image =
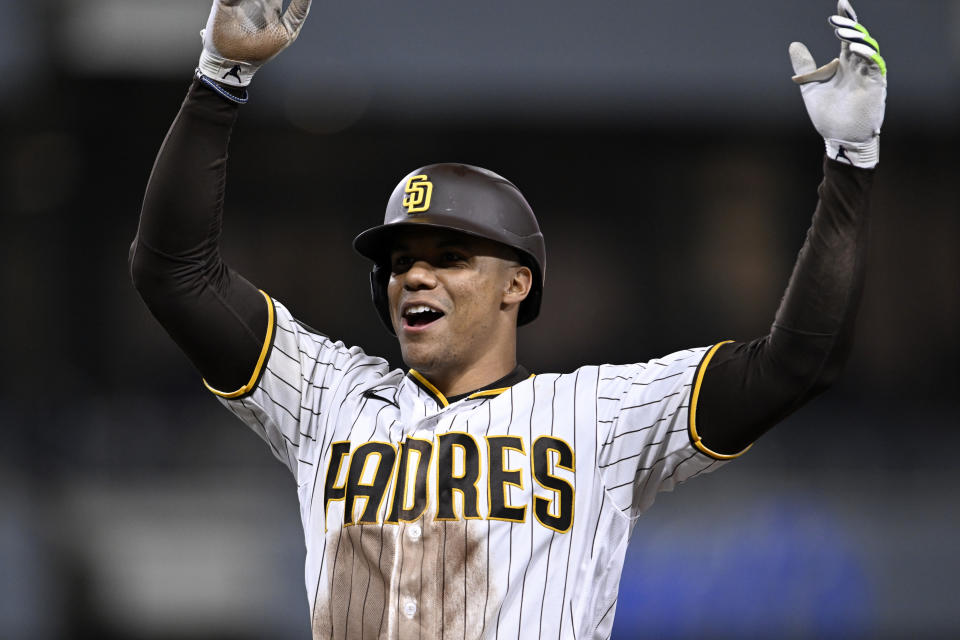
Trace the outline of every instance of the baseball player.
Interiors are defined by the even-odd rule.
[[[311,1],[293,0],[284,12],[280,0],[216,0],[209,15],[197,74],[153,167],[131,256],[133,282],[154,315],[201,372],[207,389],[260,436],[296,479],[306,546],[305,579],[314,638],[605,638],[611,635],[620,576],[631,530],[657,494],[741,455],[759,435],[834,382],[848,354],[864,275],[868,196],[876,164],[886,89],[886,69],[878,47],[846,0],[829,20],[841,42],[840,57],[819,68],[802,43],[788,49],[809,116],[825,140],[824,176],[812,224],[769,334],[749,342],[724,341],[633,364],[584,366],[570,373],[533,373],[516,362],[517,328],[538,316],[547,267],[544,240],[530,206],[513,183],[489,170],[445,162],[415,169],[400,181],[389,198],[383,223],[358,235],[353,246],[374,263],[370,278],[374,307],[400,346],[406,371],[315,331],[222,262],[218,251],[228,140],[255,71],[297,38]]]

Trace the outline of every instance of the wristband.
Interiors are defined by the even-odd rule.
[[[238,95],[233,94],[214,80],[203,74],[199,67],[195,71],[196,76],[200,82],[208,87],[221,96],[229,101],[239,104],[246,104],[249,100],[249,95],[246,88],[236,87],[242,90],[242,94]]]

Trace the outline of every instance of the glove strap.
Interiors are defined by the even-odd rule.
[[[239,95],[232,93],[223,87],[216,81],[204,75],[200,68],[196,68],[195,74],[199,81],[227,100],[239,104],[246,104],[249,100],[249,95],[246,88],[238,88],[243,92]]]
[[[874,135],[868,142],[850,142],[833,139],[825,139],[826,153],[830,159],[862,168],[871,169],[877,166],[879,159],[879,135]]]

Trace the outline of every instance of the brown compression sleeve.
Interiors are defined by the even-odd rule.
[[[857,168],[824,158],[824,179],[819,188],[819,203],[769,334],[748,343],[731,343],[721,346],[706,367],[697,408],[696,425],[703,445],[714,453],[737,454],[775,424],[831,385],[838,377],[850,351],[856,313],[863,288],[868,230],[868,202],[874,171]]]
[[[221,228],[228,142],[240,106],[221,97],[194,79],[180,110],[163,143],[150,176],[142,208],[139,228],[130,250],[131,274],[136,288],[154,316],[213,387],[229,393],[246,385],[254,372],[267,335],[268,303],[259,290],[223,263],[218,245]]]

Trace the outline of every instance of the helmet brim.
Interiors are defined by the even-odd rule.
[[[503,230],[499,232],[500,237],[493,237],[489,228],[482,225],[472,225],[462,218],[454,215],[431,214],[418,216],[406,220],[385,224],[370,228],[356,236],[353,241],[353,247],[359,254],[379,265],[388,265],[395,236],[402,230],[417,228],[428,228],[459,232],[475,237],[495,241],[525,253],[518,245],[523,238]]]

